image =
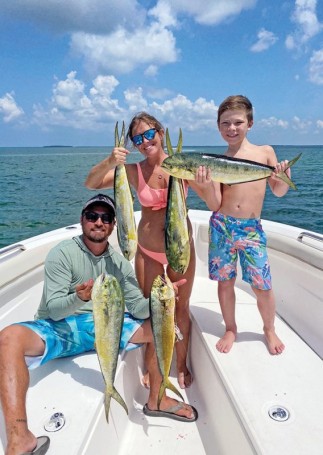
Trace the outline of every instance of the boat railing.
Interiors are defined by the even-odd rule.
[[[4,260],[10,257],[10,258],[17,255],[26,250],[26,247],[22,244],[14,244],[7,247],[1,248],[0,251],[0,260]]]
[[[322,250],[323,250],[323,235],[311,233],[312,232],[303,231],[298,235],[297,240],[302,243],[317,249]],[[309,242],[305,240],[308,239],[311,241]],[[315,243],[319,242],[319,244]],[[315,241],[314,242],[310,242]]]

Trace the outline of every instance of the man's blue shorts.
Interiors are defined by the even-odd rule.
[[[34,357],[30,356],[26,356],[26,362],[29,369],[33,369],[47,362],[52,359],[77,355],[94,349],[95,338],[93,317],[92,313],[73,315],[61,320],[57,321],[49,319],[42,319],[31,321],[16,323],[22,325],[32,330],[40,336],[45,343],[45,351],[43,355]],[[141,346],[138,344],[134,344],[129,341],[133,335],[143,323],[144,320],[134,318],[131,314],[126,312],[124,316],[124,321],[120,343],[120,350],[131,350]]]

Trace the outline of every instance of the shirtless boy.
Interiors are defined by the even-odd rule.
[[[218,281],[218,295],[225,326],[225,334],[216,345],[217,351],[228,354],[237,336],[237,327],[235,317],[235,292],[234,288],[237,268],[237,259],[239,254],[243,280],[250,284],[257,300],[257,305],[263,321],[263,329],[269,352],[273,354],[281,354],[285,346],[276,334],[274,325],[275,315],[275,300],[272,288],[270,270],[266,248],[266,236],[262,229],[260,218],[266,190],[266,179],[233,185],[226,185],[211,181],[209,170],[204,167],[199,167],[197,180],[200,184],[199,194],[213,212],[210,221],[209,266],[209,278]],[[267,180],[273,194],[279,197],[285,195],[289,188],[287,184],[275,176],[278,172],[285,171],[290,178],[291,173],[287,166],[287,161],[278,162],[273,148],[268,145],[258,146],[250,143],[246,137],[253,124],[253,110],[251,102],[244,96],[239,95],[226,98],[219,107],[217,123],[221,135],[228,145],[226,156],[254,161],[275,167],[274,173]]]

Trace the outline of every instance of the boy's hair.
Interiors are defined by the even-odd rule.
[[[219,126],[221,115],[227,110],[245,110],[247,117],[249,123],[253,121],[253,108],[252,104],[248,98],[242,95],[234,95],[226,98],[220,105],[218,109],[218,113],[217,122]]]
[[[126,145],[128,142],[130,138],[131,141],[133,136],[132,132],[134,128],[138,123],[142,121],[146,123],[153,128],[155,128],[157,132],[158,132],[165,129],[164,128],[162,124],[155,117],[151,115],[146,112],[142,111],[142,112],[137,113],[132,119],[129,125],[128,130],[126,136]],[[162,142],[162,146],[164,147],[164,145]]]

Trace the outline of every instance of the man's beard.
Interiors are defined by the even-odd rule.
[[[107,242],[108,237],[109,236],[105,235],[101,238],[101,237],[92,236],[91,234],[84,234],[84,231],[83,234],[89,240],[94,243],[100,243]]]

